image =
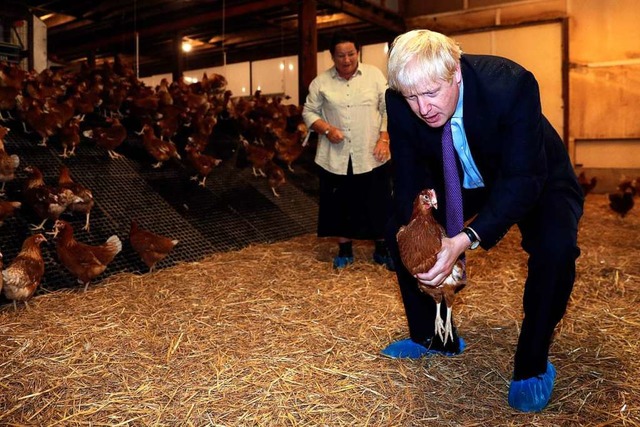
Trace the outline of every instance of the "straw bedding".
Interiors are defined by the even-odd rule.
[[[470,252],[468,265],[471,284],[460,293],[454,308],[456,323],[469,348],[458,358],[432,357],[414,361],[383,359],[377,352],[391,341],[408,335],[403,310],[394,274],[370,262],[373,246],[364,242],[355,245],[356,264],[335,273],[330,266],[335,243],[309,235],[278,243],[255,245],[236,252],[221,253],[146,275],[118,274],[91,286],[85,294],[79,289],[40,293],[25,306],[6,306],[0,310],[0,425],[257,426],[416,426],[420,425],[467,426],[507,425],[514,426],[640,425],[638,338],[640,334],[639,293],[640,215],[637,208],[623,219],[609,211],[605,195],[589,195],[579,237],[582,250],[574,294],[551,349],[551,358],[559,373],[550,405],[540,414],[520,414],[507,407],[506,398],[521,315],[522,286],[526,265],[515,229],[493,250]]]

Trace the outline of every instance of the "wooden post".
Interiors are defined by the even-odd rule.
[[[317,14],[316,0],[299,1],[298,25],[300,42],[299,49],[299,86],[298,90],[299,98],[299,105],[303,105],[306,99],[309,85],[317,74],[317,35],[316,12]]]
[[[174,55],[175,60],[173,62],[172,77],[172,81],[175,82],[179,81],[183,74],[184,68],[184,53],[182,49],[182,34],[179,32],[177,32],[174,37],[173,47]]]

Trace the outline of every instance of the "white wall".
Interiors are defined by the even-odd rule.
[[[190,70],[184,72],[184,76],[200,80],[205,72],[209,75],[214,73],[223,75],[227,80],[227,89],[231,90],[234,96],[248,96],[260,87],[263,94],[284,94],[291,98],[282,102],[299,105],[305,101],[299,100],[298,85],[298,56],[288,56],[266,60],[229,64],[224,66]],[[386,43],[363,45],[361,51],[362,61],[377,66],[386,77]],[[317,53],[317,70],[318,74],[333,66],[333,64],[329,50]],[[139,78],[148,86],[155,87],[164,78],[172,81],[172,74],[164,74]]]
[[[564,129],[564,107],[562,85],[562,52],[561,23],[552,23],[541,25],[535,25],[495,31],[486,31],[452,36],[460,45],[464,52],[469,53],[498,55],[511,59],[523,66],[534,74],[539,84],[541,95],[542,111],[562,138]]]
[[[383,73],[386,79],[387,75],[387,61],[388,43],[379,43],[370,45],[362,46],[362,62],[378,67]]]

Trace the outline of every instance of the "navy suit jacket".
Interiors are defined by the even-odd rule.
[[[464,83],[463,120],[470,151],[486,186],[479,189],[463,189],[465,220],[473,218],[469,225],[480,235],[482,248],[488,249],[493,246],[504,236],[511,226],[519,222],[532,212],[544,191],[553,191],[566,198],[578,217],[581,211],[583,195],[563,142],[542,113],[538,85],[532,73],[510,60],[493,56],[464,54],[461,59],[462,78]],[[394,213],[397,227],[409,221],[414,198],[423,188],[434,188],[439,196],[444,194],[441,142],[442,128],[431,128],[413,113],[403,96],[390,88],[385,95],[394,174]],[[442,224],[446,210],[444,197],[439,197],[436,216]]]

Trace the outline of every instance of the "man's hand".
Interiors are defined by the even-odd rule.
[[[465,233],[460,233],[452,238],[443,237],[442,241],[442,245],[440,250],[437,255],[437,260],[433,267],[427,272],[423,273],[419,273],[415,276],[422,285],[436,287],[440,285],[451,273],[455,264],[459,257],[469,245],[469,239]]]

